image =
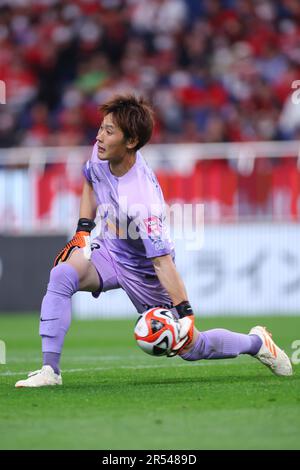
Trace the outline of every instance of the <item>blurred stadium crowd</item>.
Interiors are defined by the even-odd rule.
[[[293,106],[290,98],[292,82],[300,77],[300,2],[295,0],[25,0],[0,0],[0,79],[6,83],[7,103],[0,114],[0,146],[65,145],[92,144],[99,125],[98,105],[113,93],[129,90],[146,95],[154,105],[156,113],[156,126],[152,142],[213,142],[300,139],[300,106]]]

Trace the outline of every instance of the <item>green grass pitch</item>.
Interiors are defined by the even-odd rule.
[[[64,385],[60,387],[37,389],[14,389],[14,383],[29,371],[41,367],[40,339],[38,335],[38,315],[0,315],[0,339],[5,340],[7,351],[7,365],[0,365],[0,449],[164,449],[300,449],[300,365],[294,367],[294,377],[283,378],[275,376],[255,359],[245,356],[230,360],[206,361],[188,363],[178,358],[154,358],[143,353],[135,344],[133,337],[134,320],[122,320],[74,321],[66,338],[62,363]],[[209,319],[196,319],[199,330],[221,327],[247,333],[253,325],[260,324],[268,326],[274,337],[290,356],[294,353],[291,347],[293,341],[300,338],[300,318],[295,317],[241,318],[222,317]]]

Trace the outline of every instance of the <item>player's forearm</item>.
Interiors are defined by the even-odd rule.
[[[94,219],[96,206],[92,186],[85,180],[83,187],[80,205],[79,218],[75,235],[57,255],[54,262],[54,266],[56,266],[60,263],[68,260],[72,254],[74,250],[79,248],[83,250],[84,257],[89,260],[91,257],[91,248],[90,233],[95,227]]]
[[[79,218],[84,218],[94,220],[96,213],[96,203],[93,188],[91,184],[86,181],[84,181],[81,199],[80,204]]]
[[[155,271],[160,281],[163,286],[167,291],[174,305],[177,305],[184,301],[188,299],[186,290],[183,282],[179,274],[176,269],[175,265],[170,255],[166,255],[152,259]]]

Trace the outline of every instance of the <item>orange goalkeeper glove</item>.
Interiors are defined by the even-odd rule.
[[[78,248],[82,248],[83,250],[84,257],[89,260],[91,256],[91,249],[90,234],[93,229],[96,225],[92,220],[84,218],[80,218],[78,222],[76,233],[74,236],[58,254],[55,259],[54,266],[56,266],[61,262],[65,262],[70,256],[74,250]]]

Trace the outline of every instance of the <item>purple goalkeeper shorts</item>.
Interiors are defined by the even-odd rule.
[[[95,239],[93,245],[91,260],[97,271],[102,282],[101,288],[96,292],[91,293],[95,298],[99,297],[100,293],[115,289],[121,288],[125,291],[139,314],[150,308],[158,306],[169,309],[172,308],[172,302],[166,290],[164,289],[156,275],[150,276],[142,273],[138,275],[116,262],[109,253],[104,243]]]

